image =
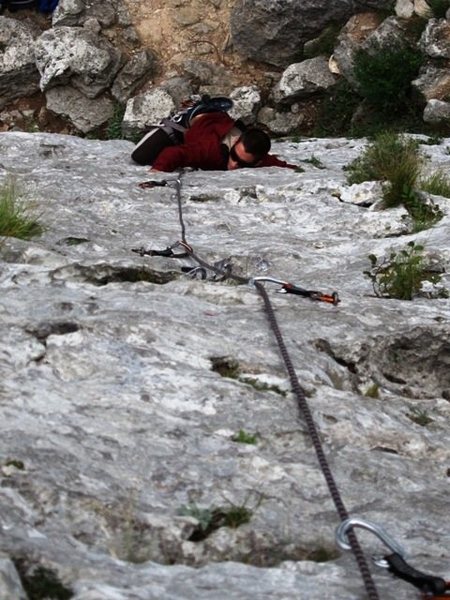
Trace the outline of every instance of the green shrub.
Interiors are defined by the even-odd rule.
[[[122,126],[123,117],[125,112],[125,106],[118,103],[116,103],[114,107],[114,111],[113,115],[108,122],[106,130],[106,139],[123,139]]]
[[[450,0],[427,0],[427,4],[429,5],[431,13],[433,17],[438,19],[445,18],[447,10],[450,8]]]
[[[313,134],[318,137],[326,137],[344,135],[352,136],[352,118],[355,110],[361,101],[361,97],[354,91],[345,79],[341,79],[330,91],[323,100],[320,107],[317,120]]]
[[[366,99],[369,104],[387,114],[402,112],[410,94],[411,88],[411,82],[417,75],[423,60],[423,56],[419,51],[406,46],[395,44],[388,47],[383,47],[379,44],[367,50],[362,48],[357,51],[354,58],[354,74],[357,84],[359,93]]]
[[[8,179],[0,188],[0,236],[16,237],[22,239],[29,239],[34,236],[42,234],[43,229],[37,219],[32,216],[29,207],[24,202],[19,199],[19,193],[14,179]]]
[[[421,197],[417,191],[411,188],[405,188],[403,191],[403,204],[408,211],[413,221],[413,231],[416,232],[430,228],[443,217],[443,213],[438,205],[431,202],[427,202]]]
[[[338,23],[331,23],[326,26],[317,38],[308,43],[304,49],[304,58],[311,58],[323,55],[329,56],[333,53],[337,39],[342,27],[342,25]]]
[[[429,281],[434,284],[439,283],[441,275],[429,270],[423,255],[424,247],[409,241],[408,246],[398,252],[392,251],[389,256],[380,260],[373,254],[368,257],[371,263],[371,270],[363,272],[372,280],[373,290],[377,296],[405,300],[410,300],[421,291],[422,281]]]

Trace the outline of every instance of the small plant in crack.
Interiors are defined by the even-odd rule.
[[[313,166],[319,169],[324,169],[326,168],[324,164],[313,154],[309,159],[303,159],[302,162],[311,164]]]
[[[329,548],[322,546],[313,550],[308,554],[307,559],[308,560],[320,563],[336,560],[339,556],[339,552],[334,548]]]
[[[255,390],[266,392],[268,391],[276,393],[284,397],[287,395],[287,392],[276,385],[271,385],[267,383],[263,382],[258,379],[245,376],[239,376],[238,379],[242,382],[252,386]]]
[[[410,407],[410,411],[407,415],[408,418],[415,423],[423,427],[425,427],[435,421],[430,417],[427,411],[418,407]]]
[[[239,362],[235,359],[231,357],[227,356],[220,356],[216,357],[210,357],[211,365],[211,369],[215,372],[219,373],[223,377],[237,379],[239,375],[240,371],[240,367]]]
[[[428,281],[435,285],[441,281],[441,275],[430,270],[423,255],[424,247],[412,241],[408,243],[407,247],[397,252],[392,251],[389,256],[379,260],[373,253],[368,257],[371,263],[371,269],[363,273],[371,279],[375,294],[379,297],[395,298],[403,300],[411,300],[420,293],[423,281]],[[436,297],[447,297],[448,291],[443,289],[436,291]]]
[[[20,577],[21,582],[29,600],[45,600],[49,599],[60,600],[67,600],[73,597],[72,591],[64,586],[59,580],[55,571],[39,566],[31,569],[23,559],[13,559],[14,564]]]
[[[379,386],[377,383],[373,383],[364,391],[364,396],[377,399],[380,397],[379,394]]]
[[[238,433],[234,435],[231,439],[235,442],[244,444],[248,444],[253,445],[257,444],[258,438],[258,434],[253,434],[249,433],[242,429],[240,429]]]
[[[249,522],[254,512],[260,504],[262,499],[260,494],[254,508],[249,508],[247,505],[251,493],[250,492],[243,503],[239,505],[235,504],[228,500],[229,506],[225,506],[205,508],[200,508],[194,503],[181,507],[178,512],[179,515],[192,517],[198,521],[198,525],[195,527],[188,540],[195,542],[204,540],[215,531],[222,527],[227,527],[235,529],[244,524]]]
[[[24,470],[25,468],[25,464],[20,460],[12,458],[8,458],[5,462],[3,466],[8,467],[13,467],[16,469],[20,470]]]

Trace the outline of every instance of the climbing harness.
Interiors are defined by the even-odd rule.
[[[339,547],[344,550],[352,549],[347,540],[349,532],[355,527],[359,527],[371,532],[392,552],[382,557],[373,556],[372,560],[378,567],[386,569],[395,576],[411,584],[423,593],[423,599],[438,600],[450,600],[450,583],[439,577],[426,574],[409,565],[406,561],[406,553],[403,547],[397,542],[379,525],[370,521],[354,517],[344,521],[336,528],[336,542]]]

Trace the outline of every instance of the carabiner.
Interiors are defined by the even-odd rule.
[[[350,550],[351,546],[347,540],[347,534],[349,530],[355,527],[359,527],[370,531],[376,535],[384,545],[394,553],[399,555],[403,558],[407,555],[403,547],[398,543],[380,526],[372,522],[359,518],[355,517],[344,520],[336,529],[336,542],[339,547],[344,550]],[[377,565],[384,568],[388,568],[388,566],[383,559],[380,561],[374,560]]]
[[[283,286],[288,285],[288,282],[271,277],[265,276],[258,276],[250,279],[249,284],[253,284],[256,282],[267,282],[272,283]]]

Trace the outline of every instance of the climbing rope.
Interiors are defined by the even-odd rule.
[[[208,263],[195,254],[191,246],[186,239],[186,230],[183,217],[182,196],[182,172],[175,181],[175,187],[178,209],[178,214],[181,230],[181,241],[177,243],[184,248],[185,254],[191,257],[202,267],[221,275],[225,275],[241,284],[253,283],[256,289],[262,298],[270,326],[275,337],[289,377],[292,390],[296,398],[299,409],[304,418],[324,477],[341,522],[349,520],[349,514],[345,506],[332,473],[321,442],[320,437],[302,387],[299,382],[275,315],[274,309],[267,293],[261,282],[265,280],[274,281],[288,287],[292,284],[269,278],[246,278],[235,275],[230,271],[226,272],[222,269]],[[346,533],[351,548],[355,557],[369,600],[379,600],[379,596],[369,568],[368,563],[354,531],[350,528]],[[335,304],[339,301],[335,292],[324,301]],[[139,249],[133,250],[141,254],[160,254],[160,252],[146,251]],[[280,291],[288,292],[283,286]],[[310,292],[315,295],[321,292]],[[312,299],[319,299],[311,295]],[[309,292],[300,288],[303,292]]]

